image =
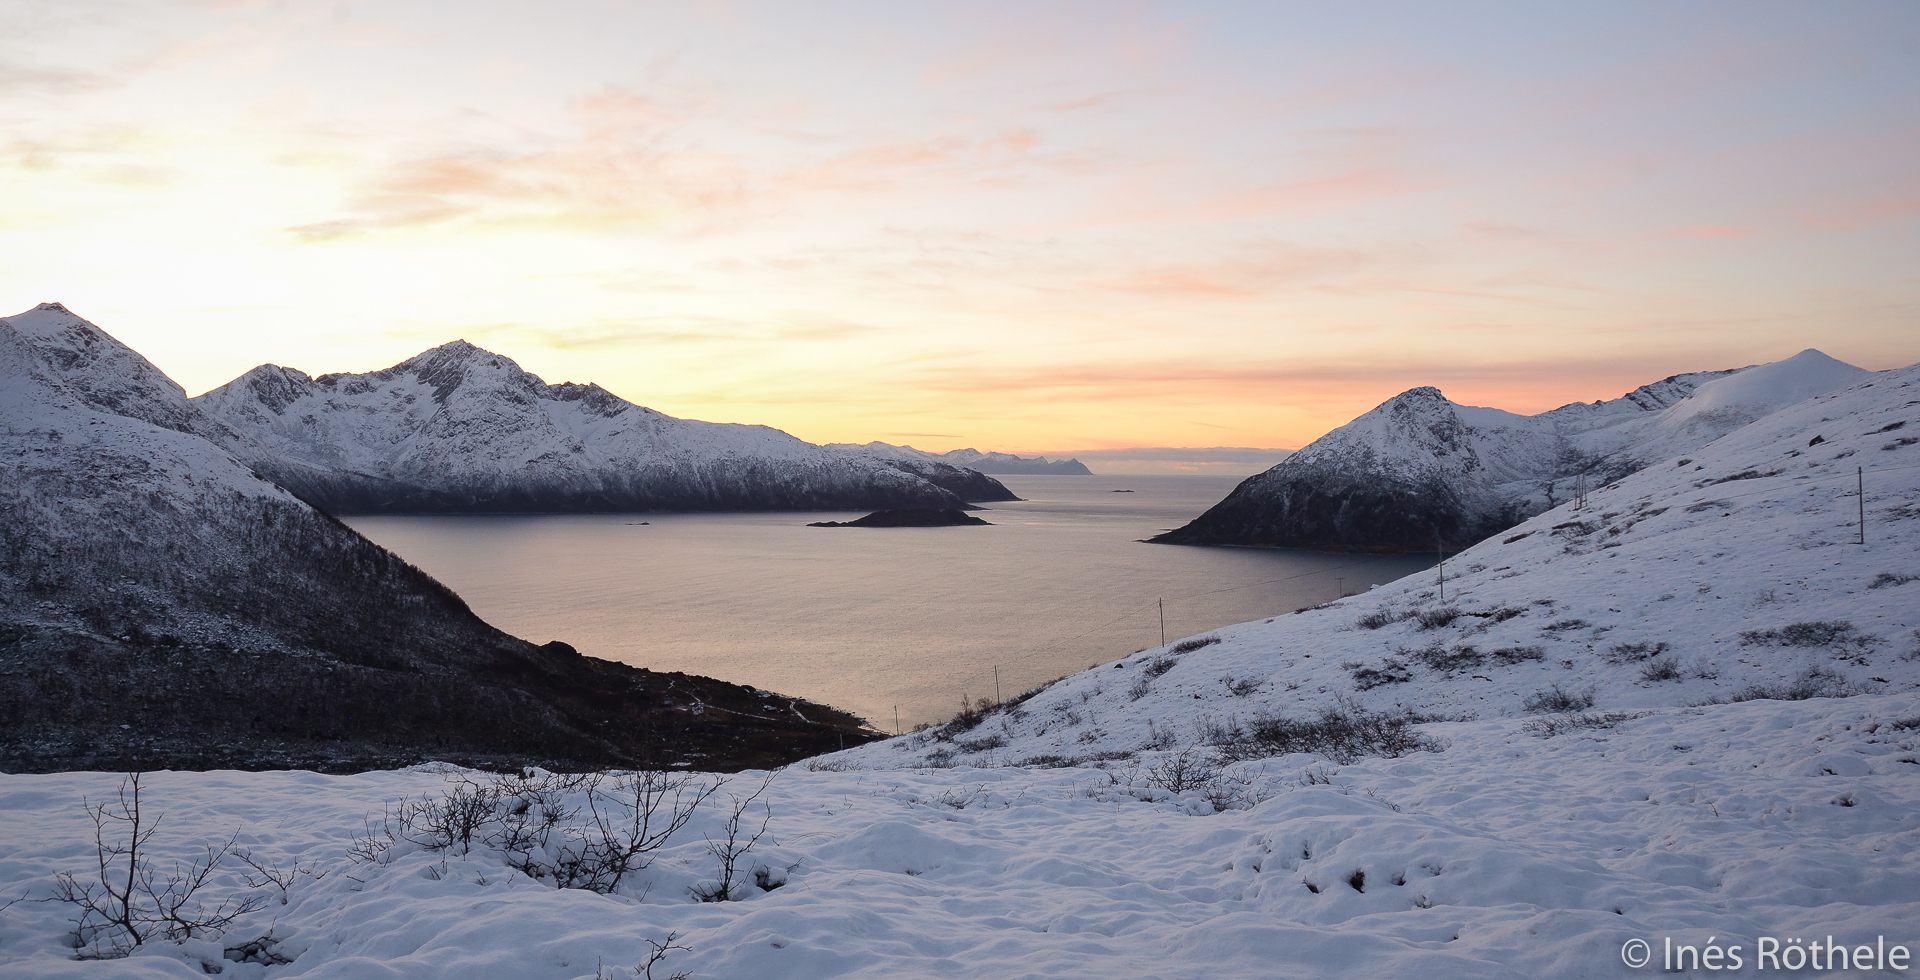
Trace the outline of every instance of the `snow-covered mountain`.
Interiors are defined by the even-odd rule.
[[[1671,376],[1610,401],[1575,403],[1534,416],[1454,404],[1433,387],[1412,388],[1317,440],[1269,470],[1248,479],[1194,522],[1152,539],[1161,543],[1262,545],[1337,550],[1400,552],[1465,547],[1573,497],[1578,482],[1597,487],[1660,460],[1697,449],[1753,421],[1818,394],[1858,381],[1869,373],[1810,349],[1785,360],[1749,368]]]
[[[197,406],[244,437],[236,452],[256,470],[332,513],[872,509],[906,507],[964,508],[967,501],[1015,499],[997,480],[944,463],[905,468],[877,458],[832,452],[769,427],[681,420],[626,401],[593,384],[547,384],[507,358],[457,340],[378,372],[310,376],[292,369],[266,364],[192,400]]]
[[[1658,462],[1592,493],[1583,509],[1567,502],[1446,560],[1443,598],[1439,571],[1410,577],[1319,607],[1224,629],[1084,671],[984,718],[870,746],[846,756],[851,765],[889,766],[1131,756],[1161,745],[1225,740],[1262,717],[1312,718],[1328,708],[1452,718],[1518,716],[1543,708],[1637,711],[1756,696],[1920,691],[1920,365],[1888,372],[1766,415],[1688,455]],[[1857,481],[1865,487],[1866,544],[1859,542]]]
[[[916,465],[929,462],[966,468],[987,474],[1058,475],[1091,475],[1091,471],[1077,459],[1049,460],[1046,456],[1026,457],[998,452],[985,452],[972,448],[954,450],[944,453],[934,453],[874,440],[866,444],[828,443],[827,449],[855,455],[870,455],[893,461],[898,465]]]
[[[840,716],[836,726],[795,724],[784,711],[762,723],[760,693],[702,678],[656,674],[580,656],[561,643],[539,647],[494,630],[442,585],[243,465],[226,447],[244,441],[199,411],[171,381],[139,355],[56,303],[0,320],[0,769],[293,765],[348,768],[408,761],[429,752],[485,761],[554,759],[604,764],[666,753],[722,752],[739,764],[786,756],[805,740],[834,743],[853,720]],[[749,711],[755,722],[718,721],[735,715],[689,711],[702,701]]]

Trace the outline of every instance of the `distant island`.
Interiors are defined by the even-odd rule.
[[[1027,457],[997,452],[984,452],[971,448],[959,449],[944,453],[934,453],[875,441],[863,445],[846,443],[827,444],[829,450],[875,456],[886,459],[935,462],[966,468],[982,474],[1049,475],[1092,475],[1091,471],[1077,459],[1049,460],[1046,456]]]
[[[882,510],[852,521],[842,522],[829,521],[809,523],[807,527],[854,527],[877,528],[924,527],[982,525],[991,526],[988,522],[956,509],[916,508]]]

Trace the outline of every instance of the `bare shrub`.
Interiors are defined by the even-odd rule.
[[[1004,735],[996,734],[976,739],[959,741],[954,744],[961,751],[967,753],[976,753],[1006,746],[1008,742]]]
[[[1463,646],[1450,651],[1437,643],[1426,648],[1418,651],[1412,651],[1409,655],[1431,670],[1450,673],[1479,667],[1486,658],[1471,646]]]
[[[1920,575],[1912,575],[1896,573],[1883,572],[1878,574],[1868,588],[1873,589],[1902,585],[1914,581],[1920,581]]]
[[[1760,684],[1752,685],[1726,699],[1735,703],[1756,700],[1796,701],[1817,698],[1832,698],[1849,697],[1861,693],[1857,687],[1833,670],[1816,665],[1796,679],[1776,684]]]
[[[1659,682],[1682,679],[1683,672],[1677,661],[1670,657],[1662,657],[1644,662],[1640,675],[1642,680],[1648,682]]]
[[[1505,648],[1493,650],[1489,654],[1495,661],[1505,665],[1513,665],[1523,662],[1544,660],[1544,652],[1541,647],[1533,646]]]
[[[318,872],[315,865],[302,865],[296,862],[292,867],[282,869],[278,863],[255,858],[248,850],[235,850],[232,855],[251,869],[251,873],[243,873],[243,879],[250,888],[265,888],[272,885],[279,893],[279,904],[287,906],[291,887],[302,878],[310,878],[317,881],[325,877],[330,872]]]
[[[1137,678],[1129,688],[1127,693],[1130,700],[1137,701],[1145,697],[1151,690],[1151,677],[1143,675]]]
[[[693,897],[704,903],[716,903],[736,900],[747,885],[746,875],[741,874],[747,856],[765,833],[771,817],[770,805],[761,801],[763,814],[758,828],[749,834],[744,831],[743,821],[748,810],[765,792],[778,774],[777,770],[768,773],[759,786],[745,798],[733,798],[723,840],[707,839],[708,852],[720,862],[715,881],[692,887]],[[754,876],[759,880],[770,882],[770,877]]]
[[[1352,671],[1352,676],[1358,689],[1363,691],[1390,684],[1403,683],[1411,680],[1411,673],[1403,662],[1390,658],[1385,660],[1380,668],[1361,667]]]
[[[1586,628],[1591,624],[1587,621],[1575,618],[1550,623],[1541,627],[1542,631],[1555,633]]]
[[[1608,663],[1618,665],[1643,661],[1657,657],[1670,648],[1666,642],[1637,642],[1614,645],[1602,657]]]
[[[1548,738],[1581,730],[1607,730],[1622,722],[1636,716],[1625,712],[1608,712],[1555,715],[1529,720],[1520,726],[1520,730],[1536,737]]]
[[[1546,689],[1536,692],[1523,703],[1523,709],[1533,713],[1564,713],[1582,711],[1593,706],[1596,697],[1592,690],[1578,693],[1566,690],[1556,683]]]
[[[1147,663],[1142,669],[1148,678],[1160,677],[1172,669],[1178,662],[1177,658],[1172,656],[1162,656]]]
[[[220,933],[242,916],[266,907],[270,899],[265,895],[230,897],[209,909],[199,898],[217,868],[233,848],[238,832],[218,847],[206,846],[204,857],[163,875],[145,855],[161,817],[148,818],[142,807],[139,772],[124,777],[114,800],[96,804],[83,798],[83,805],[95,827],[97,868],[87,881],[65,871],[57,874],[52,900],[69,904],[78,911],[75,934],[80,958],[118,958],[154,940],[179,941]]]
[[[1876,638],[1860,633],[1852,623],[1845,621],[1810,621],[1792,624],[1776,629],[1741,631],[1740,636],[1742,645],[1765,644],[1796,647],[1820,647],[1838,645],[1869,646],[1878,642]]]
[[[653,771],[618,773],[611,791],[602,791],[596,776],[586,790],[588,823],[568,833],[559,857],[548,869],[559,887],[584,889],[612,895],[628,876],[650,867],[654,854],[690,821],[702,803],[726,784],[724,779],[699,781],[690,776]]]
[[[1187,654],[1208,646],[1222,642],[1220,637],[1211,635],[1179,641],[1172,646],[1172,652],[1177,655]]]
[[[1259,690],[1263,682],[1253,678],[1236,679],[1231,677],[1223,679],[1228,692],[1235,697],[1247,697]]]
[[[1462,614],[1456,607],[1434,607],[1421,610],[1414,614],[1413,618],[1417,623],[1420,630],[1428,630],[1446,627],[1456,620]]]
[[[1355,625],[1363,629],[1376,630],[1410,618],[1414,613],[1398,613],[1390,608],[1383,608],[1358,619]]]
[[[651,865],[653,855],[690,821],[704,801],[726,783],[723,778],[708,783],[685,774],[639,771],[571,776],[525,773],[496,777],[488,783],[462,778],[443,796],[389,805],[377,826],[368,820],[368,833],[353,844],[352,857],[363,862],[382,863],[395,845],[405,843],[427,850],[467,854],[478,850],[499,854],[507,866],[538,880],[550,880],[557,886],[614,894],[628,878]]]
[[[1179,741],[1175,727],[1171,724],[1161,728],[1155,720],[1149,718],[1148,725],[1148,740],[1142,748],[1150,750],[1163,750],[1173,748]]]
[[[1162,757],[1158,763],[1148,769],[1147,777],[1150,782],[1174,794],[1196,789],[1218,777],[1218,768],[1198,748],[1188,747]]]
[[[1223,724],[1209,720],[1202,725],[1202,737],[1222,761],[1238,761],[1297,753],[1317,754],[1343,765],[1365,757],[1395,758],[1417,751],[1439,750],[1439,744],[1412,728],[1425,719],[1410,713],[1395,714],[1370,712],[1349,704],[1325,708],[1316,719],[1300,720],[1261,712],[1244,724],[1235,719]]]

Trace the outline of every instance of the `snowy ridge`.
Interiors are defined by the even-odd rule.
[[[309,376],[296,370],[266,364],[192,401],[246,438],[240,452],[249,463],[312,502],[336,513],[463,511],[571,511],[782,509],[852,509],[966,506],[948,483],[977,499],[1011,499],[997,482],[957,468],[930,466],[913,473],[870,457],[834,453],[770,427],[682,420],[627,402],[593,384],[547,384],[507,358],[457,340],[378,372]]]
[[[1571,498],[1581,475],[1590,487],[1620,478],[1655,461],[1693,451],[1773,411],[1860,380],[1867,372],[1812,350],[1760,367],[1673,376],[1607,402],[1575,403],[1534,416],[1453,404],[1435,387],[1412,388],[1316,441],[1266,472],[1252,477],[1195,522],[1154,539],[1164,543],[1253,544],[1366,551],[1430,551],[1439,537],[1450,548],[1464,547]]]
[[[825,448],[840,452],[871,455],[890,460],[912,462],[934,462],[969,468],[983,473],[1004,474],[1091,475],[1091,471],[1077,459],[1049,460],[1046,456],[1026,457],[998,452],[983,452],[973,448],[965,448],[942,453],[935,453],[873,440],[866,444],[832,443]]]

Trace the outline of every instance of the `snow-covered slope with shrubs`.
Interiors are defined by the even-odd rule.
[[[1074,675],[1019,704],[990,713],[968,732],[949,727],[870,746],[855,755],[863,766],[1093,757],[1231,737],[1263,715],[1308,718],[1335,706],[1446,717],[1514,717],[1551,703],[1605,711],[1662,708],[1773,691],[1886,693],[1920,686],[1920,366],[1889,372],[1770,414],[1692,454],[1659,462],[1592,493],[1584,509],[1568,503],[1447,559],[1444,601],[1437,573],[1404,579],[1315,609],[1222,629]],[[1856,468],[1864,472],[1866,544],[1858,542]]]
[[[767,426],[711,423],[674,418],[622,399],[593,384],[547,384],[505,357],[456,340],[379,372],[314,376],[268,364],[193,399],[196,405],[246,438],[239,452],[255,469],[333,513],[422,512],[523,512],[657,510],[872,509],[887,507],[965,507],[965,499],[1012,499],[1003,486],[980,474],[945,465],[925,465],[910,472],[876,458],[835,453]]]
[[[488,786],[495,776],[439,767],[335,777],[304,773],[150,773],[143,781],[143,809],[161,822],[147,852],[162,876],[229,839],[288,887],[230,857],[199,897],[264,901],[225,929],[176,943],[157,937],[124,960],[76,962],[74,945],[110,946],[112,929],[74,936],[75,908],[54,898],[62,872],[90,881],[97,851],[81,801],[113,801],[121,777],[107,773],[0,777],[0,902],[23,899],[0,914],[0,972],[11,978],[406,977],[421,980],[571,980],[633,976],[657,945],[672,946],[653,977],[888,980],[1070,978],[1606,978],[1633,975],[1620,958],[1630,940],[1649,942],[1656,972],[1664,945],[1734,948],[1745,968],[1713,975],[1754,976],[1760,942],[1836,942],[1920,950],[1920,697],[1886,695],[1804,702],[1766,701],[1656,712],[1548,738],[1503,719],[1429,725],[1440,751],[1338,764],[1303,754],[1237,764],[1210,786],[1170,793],[1163,769],[786,770],[742,815],[737,843],[766,830],[734,863],[735,902],[699,902],[719,881],[733,807],[760,785],[756,773],[737,774],[612,894],[562,887],[545,862],[593,836],[581,791],[557,800],[566,817],[540,854],[501,851],[500,823],[480,823],[472,847],[430,849],[431,831],[389,848],[385,832],[404,801],[445,800],[465,782]]]
[[[1782,361],[1744,369],[1673,376],[1607,402],[1575,403],[1535,416],[1454,404],[1433,387],[1411,389],[1309,445],[1262,474],[1250,478],[1200,518],[1154,540],[1182,544],[1247,544],[1366,551],[1411,551],[1463,547],[1574,497],[1578,479],[1593,487],[1706,444],[1776,410],[1862,379],[1868,373],[1811,349]]]

